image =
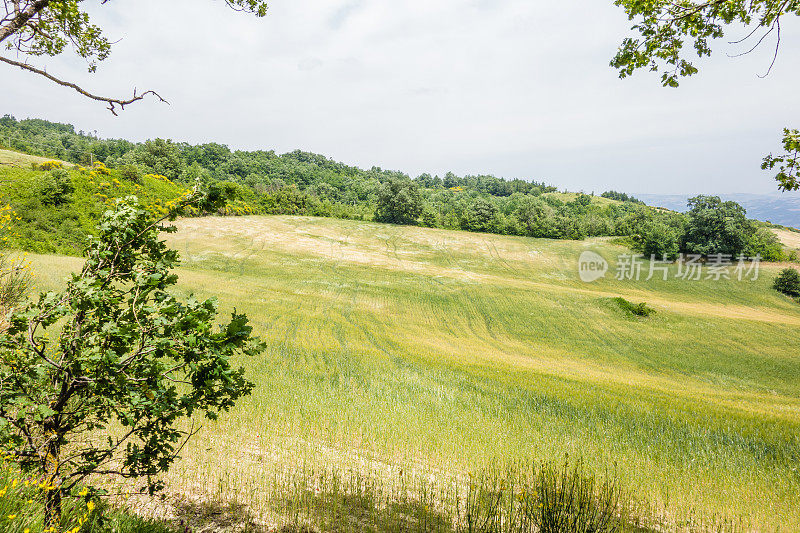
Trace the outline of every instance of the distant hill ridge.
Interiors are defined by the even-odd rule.
[[[730,193],[717,194],[724,200],[734,201],[743,206],[747,211],[748,217],[759,220],[794,228],[800,228],[800,193],[775,193],[766,194]],[[687,211],[687,200],[694,195],[684,194],[666,195],[641,193],[634,196],[651,206],[662,207],[676,211],[683,212]]]

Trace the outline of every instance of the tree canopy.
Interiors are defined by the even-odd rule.
[[[730,44],[739,46],[738,56],[747,54],[768,43],[775,46],[772,63],[765,69],[768,75],[777,59],[781,40],[781,22],[788,16],[800,16],[800,0],[615,0],[615,5],[622,7],[634,24],[632,28],[636,36],[625,38],[611,63],[623,78],[632,75],[636,70],[647,69],[661,74],[661,84],[670,87],[678,87],[680,78],[699,73],[694,59],[710,56],[712,52],[712,41],[723,38],[730,29],[741,30]],[[796,190],[800,188],[800,132],[786,128],[783,135],[783,153],[767,156],[762,163],[762,169],[780,169],[776,177],[782,190]]]
[[[150,94],[164,101],[154,90],[138,94],[134,91],[133,97],[126,99],[112,98],[95,95],[74,84],[51,75],[45,69],[29,65],[29,59],[43,56],[54,57],[70,49],[78,56],[86,61],[90,72],[96,72],[99,62],[108,58],[111,52],[112,44],[100,27],[94,24],[83,6],[85,0],[4,0],[5,13],[0,12],[0,43],[6,49],[17,53],[18,59],[0,56],[0,61],[40,75],[60,85],[72,88],[88,98],[106,103],[113,114],[129,104],[140,100]],[[224,0],[227,5],[236,10],[262,17],[266,15],[268,5],[262,0]]]
[[[367,170],[337,162],[318,154],[296,151],[280,155],[272,151],[240,151],[215,143],[196,145],[159,139],[138,143],[77,133],[72,126],[35,119],[18,121],[9,116],[0,118],[0,142],[6,139],[12,148],[89,165],[71,169],[65,179],[57,169],[19,172],[19,181],[27,181],[31,186],[19,185],[8,199],[22,221],[13,245],[30,251],[72,253],[89,233],[108,202],[134,193],[148,203],[165,205],[182,185],[204,182],[210,196],[220,201],[221,206],[212,212],[222,215],[275,214],[322,216],[545,238],[578,239],[589,236],[628,236],[639,251],[649,255],[675,257],[687,223],[687,215],[649,207],[625,193],[607,191],[600,198],[584,194],[562,194],[544,183],[518,179],[509,180],[490,175],[457,175],[449,171],[443,178],[424,173],[413,179],[405,173],[373,167]],[[746,253],[779,259],[783,252],[763,223],[752,223]],[[89,152],[105,166],[90,166]]]

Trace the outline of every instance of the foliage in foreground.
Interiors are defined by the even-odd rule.
[[[33,478],[24,474],[6,455],[0,459],[0,530],[4,533],[39,533],[46,530],[44,523],[43,493],[45,489]],[[102,500],[94,499],[87,490],[83,495],[65,504],[61,519],[56,531],[62,533],[179,533],[172,528],[162,523],[142,519],[106,505]]]
[[[561,466],[550,462],[483,471],[461,480],[463,491],[455,494],[441,493],[435,486],[424,483],[410,487],[404,483],[393,492],[386,493],[375,479],[356,473],[327,472],[293,481],[285,489],[286,507],[276,510],[286,517],[284,531],[400,532],[483,533],[602,533],[620,531],[631,531],[635,528],[617,478],[613,475],[600,479],[586,471],[580,462],[565,461]]]
[[[161,487],[155,476],[167,470],[192,432],[178,429],[175,423],[199,411],[212,421],[254,386],[244,378],[244,370],[234,368],[232,358],[261,352],[263,344],[252,337],[246,316],[234,313],[231,321],[215,332],[216,304],[214,300],[180,302],[170,291],[178,277],[171,273],[179,256],[158,238],[159,232],[175,230],[162,224],[166,216],[156,220],[133,199],[127,199],[105,213],[84,255],[86,260],[80,273],[71,276],[63,293],[49,292],[10,314],[8,330],[0,335],[0,447],[13,451],[13,459],[50,489],[45,492],[46,525],[58,524],[63,499],[93,475],[112,474],[130,478],[146,478],[146,487],[151,493]],[[180,210],[180,205],[167,216],[172,219]]]

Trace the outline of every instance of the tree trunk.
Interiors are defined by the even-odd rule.
[[[44,525],[45,531],[54,527],[53,531],[57,531],[61,520],[62,506],[62,490],[59,469],[60,466],[59,461],[60,447],[58,437],[53,436],[47,446],[47,454],[45,460],[45,475],[44,484],[45,505],[44,512],[45,516]]]

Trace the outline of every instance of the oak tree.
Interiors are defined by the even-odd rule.
[[[131,197],[104,214],[86,250],[83,268],[70,277],[63,292],[49,292],[10,313],[8,330],[0,333],[0,449],[10,451],[15,461],[45,486],[45,527],[59,526],[62,499],[94,476],[109,475],[145,479],[148,491],[160,489],[158,475],[168,469],[193,431],[180,422],[198,412],[213,420],[254,387],[235,364],[235,357],[257,354],[265,345],[254,336],[245,316],[234,312],[230,321],[218,327],[216,300],[178,299],[173,290],[178,278],[172,271],[179,255],[159,239],[159,232],[175,230],[162,222],[177,215],[188,200],[181,203],[164,218],[156,220]]]

